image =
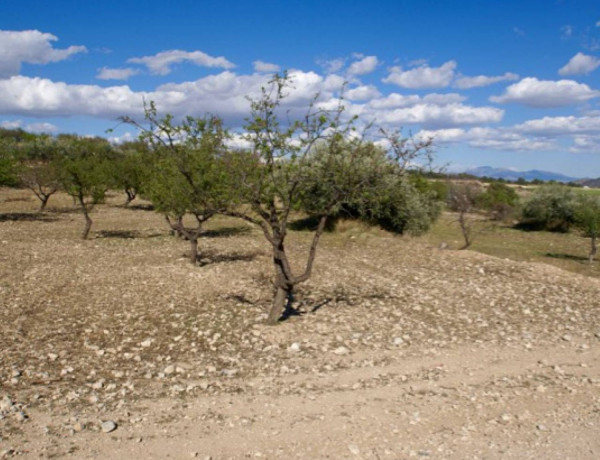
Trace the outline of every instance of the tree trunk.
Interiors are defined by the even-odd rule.
[[[591,237],[591,249],[589,255],[589,262],[590,264],[594,262],[595,257],[597,253],[597,246],[596,241],[597,237],[595,235]]]
[[[465,245],[460,249],[462,250],[467,249],[472,243],[470,232],[465,216],[463,212],[462,211],[459,215],[459,219],[458,219],[462,234],[465,241]]]
[[[50,197],[50,195],[44,195],[40,198],[41,204],[39,210],[41,212],[45,210],[47,203]]]
[[[89,217],[89,213],[88,213],[86,208],[84,206],[83,211],[86,223],[85,224],[84,230],[82,234],[82,239],[87,239],[88,236],[92,226],[93,220]]]
[[[272,325],[277,323],[283,314],[285,310],[286,302],[289,296],[289,291],[283,287],[277,287],[277,288],[269,314],[267,319],[267,323]]]
[[[128,206],[136,197],[136,193],[130,190],[125,190],[127,197],[127,199],[125,203],[125,206]]]
[[[192,264],[196,264],[198,257],[198,239],[194,237],[190,237],[189,239],[190,243],[190,261]]]

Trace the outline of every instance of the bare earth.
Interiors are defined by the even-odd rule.
[[[598,459],[600,450],[600,281],[548,266],[499,259],[472,252],[441,250],[412,239],[353,228],[323,237],[312,280],[302,287],[299,303],[303,313],[273,328],[263,325],[271,295],[268,248],[258,232],[237,221],[221,219],[211,224],[200,245],[206,252],[196,268],[183,257],[188,244],[169,235],[161,217],[149,211],[98,206],[90,241],[77,239],[83,223],[80,214],[54,211],[33,215],[37,203],[26,192],[0,189],[0,458],[155,458],[378,459],[431,458]],[[294,233],[290,242],[302,262],[309,243],[308,233]],[[52,197],[50,205],[62,210],[72,205],[67,197]]]

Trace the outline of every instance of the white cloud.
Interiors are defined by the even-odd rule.
[[[102,67],[96,76],[97,79],[106,80],[126,80],[135,75],[139,74],[141,72],[137,69],[129,68],[114,68]]]
[[[455,74],[456,62],[452,60],[445,63],[439,67],[431,67],[425,64],[419,66],[406,71],[399,67],[391,67],[389,76],[381,80],[386,83],[392,83],[402,87],[414,89],[433,88],[439,88],[449,86]]]
[[[113,136],[108,138],[109,142],[113,144],[119,145],[124,143],[125,142],[129,142],[133,141],[137,139],[137,136],[135,136],[131,133],[130,132],[126,132],[122,135],[118,136]]]
[[[572,57],[566,65],[559,69],[558,73],[561,75],[586,75],[593,71],[600,66],[600,59],[596,57],[588,55],[579,52],[574,56]]]
[[[211,56],[201,51],[194,51],[190,52],[179,50],[170,50],[157,53],[156,55],[136,58],[131,58],[126,62],[146,65],[152,74],[165,75],[170,74],[172,65],[183,62],[190,62],[198,66],[215,68],[232,69],[235,65],[222,56],[216,57]]]
[[[515,132],[509,128],[474,127],[468,130],[460,129],[422,130],[416,135],[420,138],[433,138],[435,144],[464,143],[473,148],[481,148],[505,151],[552,151],[557,150],[558,146],[552,141],[546,139],[528,136]]]
[[[503,95],[490,97],[491,102],[504,103],[519,103],[527,106],[539,108],[562,107],[582,103],[596,97],[600,96],[600,92],[592,89],[587,85],[570,80],[549,81],[539,80],[536,78],[529,77],[523,79],[519,82],[511,85],[506,89]]]
[[[460,89],[470,89],[470,88],[487,86],[493,84],[504,81],[511,81],[519,79],[519,75],[507,71],[504,75],[496,76],[489,76],[481,75],[472,77],[468,77],[464,76],[459,78],[454,82],[454,86]]]
[[[422,103],[426,103],[436,105],[445,105],[462,102],[467,98],[457,93],[450,93],[446,94],[432,93],[426,95],[422,97],[418,95],[404,95],[396,93],[392,93],[383,98],[374,99],[369,102],[369,106],[370,106],[376,109],[384,109],[410,107]]]
[[[579,135],[573,137],[573,145],[568,149],[572,153],[596,153],[600,152],[600,135],[597,136]]]
[[[7,120],[0,123],[0,127],[7,129],[17,129],[21,128],[26,131],[38,133],[52,133],[58,131],[58,127],[56,125],[46,122],[33,123],[25,125],[22,120]]]
[[[381,94],[375,86],[371,85],[362,85],[355,88],[346,91],[344,95],[347,99],[351,100],[355,100],[359,101],[368,100],[381,96]]]
[[[568,116],[561,116],[557,117],[545,117],[540,119],[530,120],[515,126],[515,130],[525,133],[546,136],[558,136],[572,134],[595,134],[600,135],[600,116],[586,116],[582,117]]]
[[[0,78],[5,78],[19,74],[22,63],[43,64],[65,60],[70,56],[78,53],[87,52],[86,46],[70,46],[65,49],[59,49],[53,48],[52,42],[59,40],[56,36],[36,30],[14,31],[0,30]]]
[[[265,62],[260,60],[257,60],[253,62],[254,71],[258,72],[273,73],[279,72],[280,68],[281,67],[275,64]]]
[[[348,74],[353,75],[364,75],[373,72],[379,63],[377,56],[366,56],[360,60],[352,63],[348,69]]]
[[[317,60],[317,64],[321,66],[327,74],[330,74],[338,72],[343,68],[347,60],[343,58],[335,58],[333,59],[323,59]]]
[[[498,122],[503,118],[504,111],[493,107],[476,107],[455,103],[441,106],[432,104],[422,103],[406,108],[399,108],[387,111],[376,112],[376,121],[391,124],[417,124],[427,127],[446,127],[485,123]]]

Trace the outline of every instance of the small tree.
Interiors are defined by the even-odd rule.
[[[252,147],[246,161],[239,162],[243,169],[235,171],[237,187],[248,206],[228,213],[259,226],[272,249],[275,293],[268,317],[268,323],[276,323],[293,300],[294,287],[310,278],[319,241],[329,218],[337,213],[344,203],[351,203],[361,208],[368,208],[368,203],[376,200],[388,177],[403,175],[407,164],[429,151],[431,141],[413,142],[397,135],[389,136],[391,147],[389,154],[367,142],[354,126],[355,119],[343,122],[342,117],[344,108],[341,103],[333,110],[319,109],[315,99],[303,119],[281,125],[278,116],[290,82],[287,76],[275,75],[270,88],[263,88],[261,98],[251,101],[251,115],[245,127]],[[313,235],[304,267],[299,274],[295,273],[290,262],[286,244],[290,212],[294,209],[302,209],[317,217],[318,225]]]
[[[59,179],[63,188],[74,200],[80,207],[85,219],[85,225],[82,238],[87,239],[93,223],[90,215],[95,205],[103,201],[110,184],[110,175],[112,148],[106,139],[99,138],[84,138],[68,135],[62,135],[58,138],[61,156],[58,162]]]
[[[20,147],[20,164],[21,162],[20,175],[21,183],[31,190],[40,201],[40,211],[44,211],[51,196],[59,190],[60,184],[58,169],[58,154],[59,150],[56,140],[46,135],[43,135],[22,143]]]
[[[541,229],[550,231],[567,232],[572,224],[575,222],[575,208],[576,202],[574,193],[570,188],[563,185],[553,184],[539,186],[526,202],[523,209],[523,224],[537,229]]]
[[[590,238],[590,243],[589,262],[592,264],[597,253],[597,240],[600,235],[600,196],[594,195],[581,194],[577,198],[577,202],[575,210],[575,225],[582,231],[584,236]]]
[[[145,175],[144,196],[154,203],[155,210],[164,214],[173,231],[190,241],[190,261],[195,264],[198,258],[198,240],[203,230],[204,223],[218,213],[223,212],[228,208],[233,198],[233,184],[229,183],[223,169],[223,162],[226,154],[225,141],[227,135],[220,118],[212,116],[201,118],[186,117],[180,124],[173,123],[173,116],[158,117],[156,108],[152,102],[146,111],[147,126],[143,126],[129,117],[122,117],[123,121],[137,126],[141,131],[140,140],[151,148],[145,156],[148,169]],[[184,215],[192,215],[196,224],[192,227],[184,227]]]
[[[461,249],[466,249],[471,246],[476,234],[473,221],[467,216],[476,210],[479,201],[483,192],[481,184],[473,182],[458,182],[456,183],[451,183],[448,190],[448,208],[458,214],[457,221],[459,224],[465,243]]]
[[[116,157],[112,173],[115,187],[123,190],[127,196],[125,206],[129,205],[140,193],[144,187],[144,183],[148,180],[148,161],[150,157],[148,150],[148,144],[141,141],[127,142],[120,145],[115,149]]]

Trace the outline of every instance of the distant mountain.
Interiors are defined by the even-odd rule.
[[[496,179],[503,179],[511,181],[515,181],[522,178],[528,181],[531,181],[536,179],[545,181],[572,182],[576,181],[580,178],[570,177],[562,174],[539,170],[517,171],[510,169],[500,168],[496,168],[488,166],[483,166],[465,171],[465,173],[479,177],[488,177]]]
[[[600,178],[595,178],[597,179],[581,179],[577,181],[576,182],[581,185],[593,188],[600,188]]]

